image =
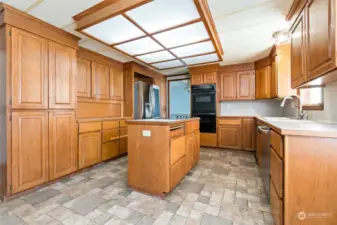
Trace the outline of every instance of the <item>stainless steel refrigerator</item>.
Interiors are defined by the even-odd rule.
[[[160,118],[160,90],[158,86],[142,81],[138,81],[134,83],[134,118],[137,119],[143,119]]]

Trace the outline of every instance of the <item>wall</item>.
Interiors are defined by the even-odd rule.
[[[273,117],[279,117],[283,116],[284,112],[284,108],[280,107],[281,100],[277,99],[270,99],[266,100],[246,101],[237,101],[221,102],[220,109],[220,115],[225,116],[252,116]]]

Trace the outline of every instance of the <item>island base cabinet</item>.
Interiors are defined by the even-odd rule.
[[[49,169],[50,179],[55,179],[64,176],[73,172],[77,170],[77,139],[76,126],[75,113],[70,111],[68,112],[64,112],[50,112],[49,115]]]
[[[106,160],[119,156],[119,147],[120,143],[119,140],[118,140],[103,144],[102,145],[102,159],[103,161]]]
[[[175,186],[179,183],[181,179],[185,176],[186,172],[186,158],[185,156],[181,158],[181,159],[171,166],[171,176],[170,189],[173,190]]]
[[[102,157],[101,148],[101,133],[100,131],[98,132],[94,132],[86,133],[79,135],[79,169],[84,168],[95,164],[100,162]]]
[[[11,194],[13,194],[33,187],[39,185],[48,181],[48,111],[36,111],[34,112],[13,112],[12,115],[12,190]]]

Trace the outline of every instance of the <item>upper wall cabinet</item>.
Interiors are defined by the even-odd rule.
[[[271,68],[270,66],[266,66],[256,70],[256,99],[261,99],[270,98],[271,84]]]
[[[75,109],[76,96],[75,87],[76,63],[76,50],[57,43],[49,41],[49,46],[49,103],[49,108],[54,109]]]
[[[11,60],[12,64],[12,107],[14,109],[48,109],[48,40],[34,34],[12,27],[12,56]]]
[[[228,73],[221,73],[220,76],[220,100],[222,101],[235,100],[237,95],[236,90],[236,81],[237,83],[236,77],[236,73],[232,72]]]
[[[306,86],[315,85],[321,85],[331,83],[337,80],[337,74],[328,73],[337,68],[336,61],[336,46],[335,42],[336,36],[335,32],[336,28],[335,16],[336,10],[336,5],[334,0],[308,0],[304,7],[293,24],[291,30],[291,51],[294,55],[291,57],[292,85],[293,88],[298,87],[305,84]],[[315,80],[317,78],[323,75],[328,75],[323,77],[323,79]]]
[[[80,58],[78,58],[77,63],[77,96],[80,97],[85,97],[90,98],[91,96],[91,62],[88,60]]]
[[[237,75],[237,99],[240,100],[248,100],[255,99],[255,72],[253,71],[244,71],[242,72],[238,72]]]
[[[110,84],[109,86],[110,76],[110,68],[104,65],[92,62],[92,96],[97,99],[109,99],[109,92]]]
[[[110,68],[110,99],[119,100],[123,100],[123,71],[118,69]]]
[[[218,78],[219,64],[212,64],[210,65],[194,67],[190,67],[189,69],[191,76],[191,85],[213,84],[216,84],[218,80],[217,81]]]

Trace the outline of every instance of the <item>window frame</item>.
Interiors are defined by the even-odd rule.
[[[300,93],[300,89],[306,89],[315,88],[319,88],[317,87],[321,88],[322,94],[322,103],[318,104],[310,104],[302,105],[302,109],[304,110],[311,111],[309,110],[319,111],[323,111],[324,109],[324,87],[326,86],[322,85],[317,85],[315,86],[305,86],[297,89],[297,95],[301,97]]]

